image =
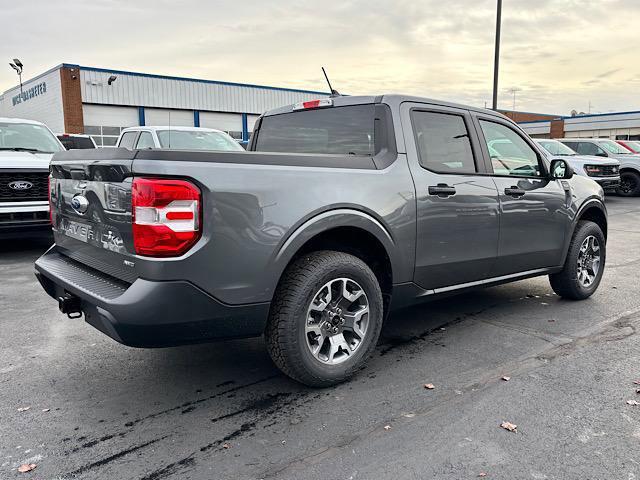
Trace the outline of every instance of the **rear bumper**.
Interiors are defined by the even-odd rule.
[[[189,282],[183,281],[170,281],[160,282],[138,279],[131,285],[90,268],[58,253],[54,246],[35,262],[36,276],[47,293],[55,300],[68,293],[78,298],[87,322],[116,341],[133,347],[160,347],[205,342],[214,340],[258,336],[263,333],[269,310],[269,303],[234,306],[223,304]]]

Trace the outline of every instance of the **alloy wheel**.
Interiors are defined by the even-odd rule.
[[[577,278],[579,282],[583,287],[587,288],[593,285],[598,275],[600,268],[600,264],[601,258],[599,241],[595,236],[589,235],[582,243],[578,256],[578,261]]]
[[[341,363],[352,357],[362,344],[368,330],[369,322],[369,302],[366,294],[361,286],[351,278],[338,278],[328,282],[319,289],[313,297],[307,310],[305,330],[306,342],[310,352],[316,359],[324,364],[333,365]]]

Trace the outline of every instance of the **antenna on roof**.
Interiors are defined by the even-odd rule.
[[[331,97],[336,97],[342,95],[336,90],[334,90],[331,84],[324,67],[321,67],[323,73],[330,90],[331,94]]]

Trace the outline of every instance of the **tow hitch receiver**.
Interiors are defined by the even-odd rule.
[[[80,318],[82,315],[81,305],[81,301],[79,297],[74,296],[66,292],[63,296],[58,297],[59,308],[62,313],[67,314],[68,317],[72,319]]]

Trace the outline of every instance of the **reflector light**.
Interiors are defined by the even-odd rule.
[[[52,193],[55,192],[55,179],[49,174],[48,183],[48,189],[49,211],[49,217],[51,225],[55,228],[54,218],[54,214]]]
[[[199,189],[188,181],[171,179],[155,178],[134,178],[132,189],[133,231],[134,246],[137,254],[146,256],[159,257],[179,256],[189,250],[197,241],[200,237],[201,197]]]
[[[315,109],[316,108],[329,107],[333,105],[332,99],[316,99],[318,100],[313,100],[302,102],[296,103],[293,108],[293,110]]]

